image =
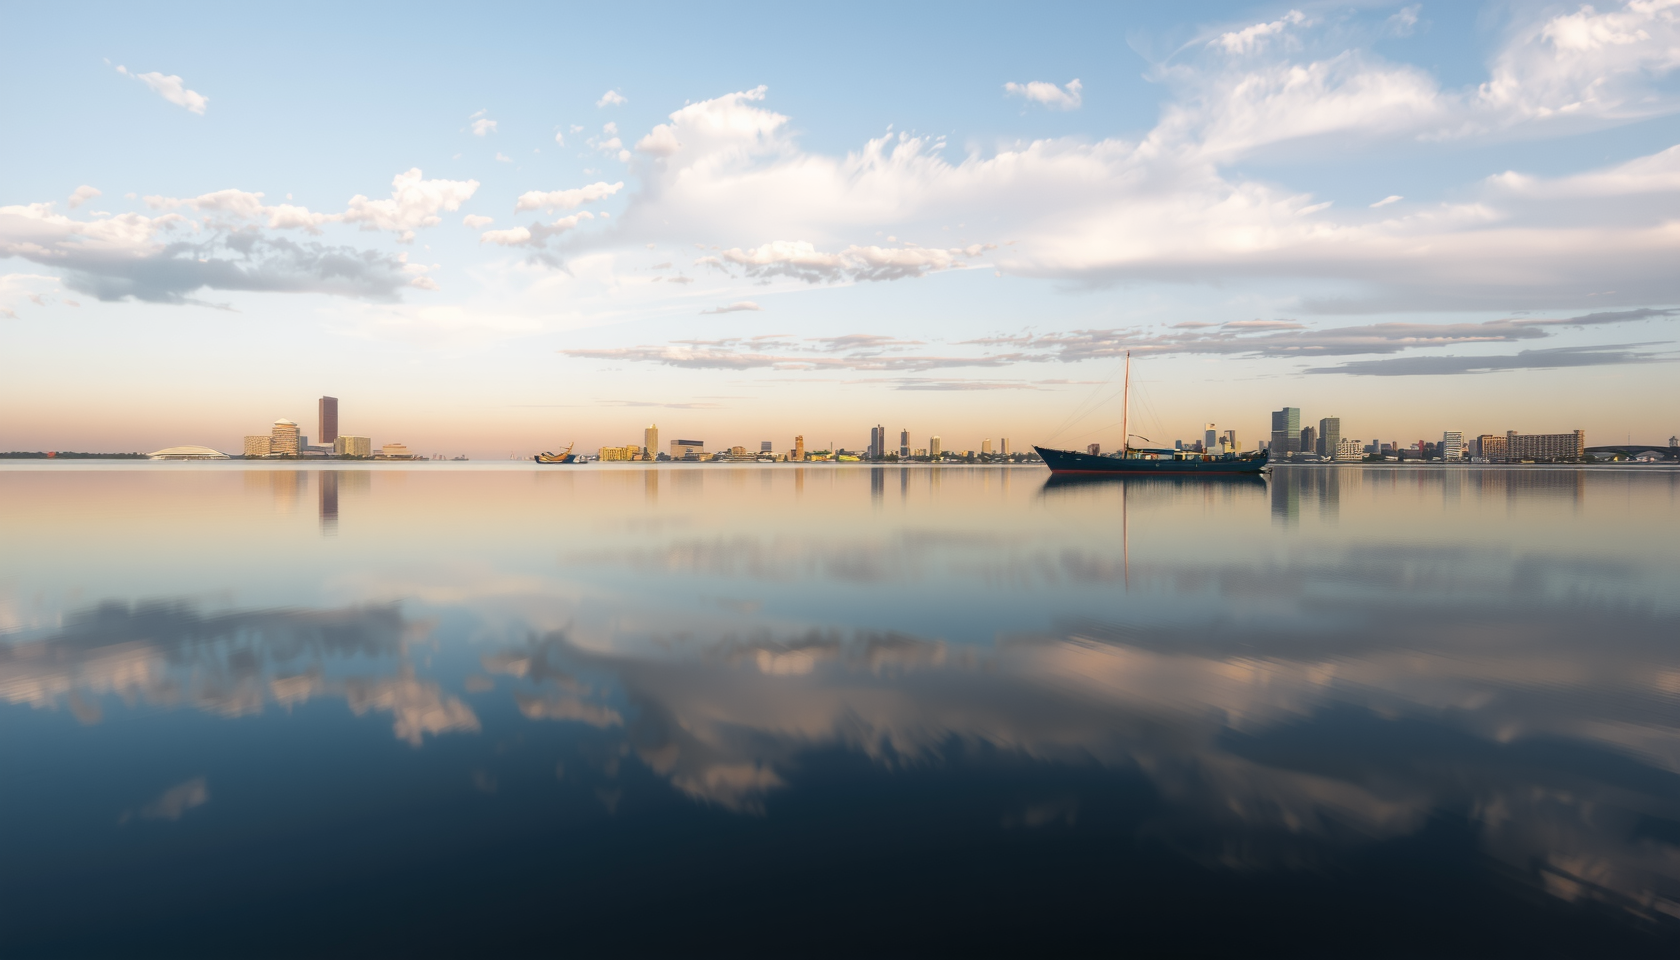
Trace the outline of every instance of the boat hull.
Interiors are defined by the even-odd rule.
[[[1163,459],[1122,458],[1039,447],[1035,448],[1054,475],[1091,476],[1258,476],[1267,468],[1266,459],[1187,459],[1183,460]]]

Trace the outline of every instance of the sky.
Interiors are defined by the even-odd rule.
[[[317,436],[315,398],[340,397],[340,432],[475,459],[641,442],[643,427],[720,446],[865,446],[872,425],[959,450],[996,442],[1118,446],[1124,355],[1132,353],[1132,432],[1155,441],[1198,438],[1210,422],[1252,447],[1278,406],[1300,406],[1304,424],[1339,415],[1344,437],[1412,442],[1445,432],[1587,432],[1588,443],[1665,440],[1680,429],[1680,0],[1599,3],[993,4],[693,5],[0,4],[0,441],[0,450],[142,450],[192,442],[230,451],[283,416]]]

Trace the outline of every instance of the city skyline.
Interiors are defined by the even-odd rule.
[[[653,38],[631,49],[551,51],[538,38],[613,28],[610,10],[487,9],[440,35],[376,5],[336,9],[333,37],[238,10],[210,25],[181,12],[12,6],[3,16],[16,33],[39,38],[0,64],[3,118],[19,134],[0,153],[0,349],[12,362],[0,402],[29,414],[0,421],[0,448],[145,450],[194,443],[234,452],[252,422],[311,419],[304,397],[344,397],[367,433],[484,458],[576,441],[580,450],[631,442],[652,415],[693,436],[822,436],[860,447],[859,420],[975,448],[987,436],[1076,448],[1118,442],[1117,358],[1132,350],[1136,433],[1196,439],[1209,421],[1249,439],[1268,436],[1267,409],[1333,410],[1364,437],[1572,430],[1653,443],[1680,430],[1673,406],[1649,402],[1674,377],[1680,239],[1669,226],[1680,203],[1680,23],[1663,4],[1611,2],[1590,7],[1222,4],[1067,8],[1080,27],[893,7],[900,29],[823,25],[832,42],[809,50],[810,11],[722,24],[673,12],[681,40]],[[299,78],[252,70],[252,63],[378,31],[392,43],[327,57]],[[845,51],[864,45],[904,65],[898,75],[857,77]],[[724,64],[699,52],[706,43],[754,51]],[[498,51],[488,68],[457,56],[462,47]],[[953,42],[929,55],[918,38],[937,28]]]

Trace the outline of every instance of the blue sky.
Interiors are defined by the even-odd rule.
[[[637,440],[645,423],[714,444],[863,442],[876,422],[961,449],[988,437],[1062,444],[1117,441],[1116,358],[1134,351],[1143,432],[1192,438],[1208,420],[1257,439],[1280,404],[1343,418],[1345,436],[1411,441],[1444,431],[1588,430],[1590,439],[1663,438],[1680,429],[1672,385],[1680,288],[1680,4],[1574,4],[863,5],[838,10],[745,5],[728,9],[401,5],[172,6],[0,4],[10,54],[0,65],[0,256],[1,448],[143,448],[198,441],[227,449],[281,415],[311,426],[315,395],[340,396],[344,430],[442,452],[498,457],[576,440],[584,447]]]

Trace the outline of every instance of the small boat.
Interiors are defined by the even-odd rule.
[[[1267,469],[1267,458],[1263,455],[1244,457],[1234,453],[1214,454],[1168,448],[1135,447],[1130,444],[1129,421],[1129,387],[1130,355],[1128,350],[1126,358],[1122,421],[1123,441],[1122,450],[1115,454],[1107,454],[1073,451],[1033,446],[1054,475],[1102,475],[1157,476],[1180,475],[1220,476],[1258,476]]]
[[[535,462],[549,464],[568,464],[577,462],[576,457],[571,451],[575,445],[575,441],[561,453],[545,452],[537,454],[532,458]]]

